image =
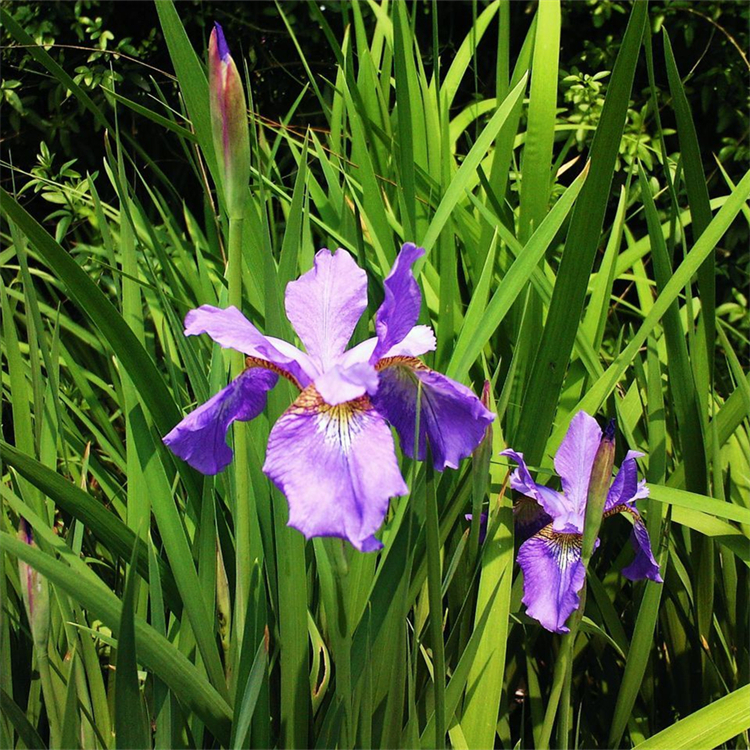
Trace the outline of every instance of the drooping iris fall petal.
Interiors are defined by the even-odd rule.
[[[246,370],[213,397],[193,411],[163,438],[163,442],[178,456],[202,473],[212,475],[222,471],[231,461],[234,454],[225,441],[229,427],[234,421],[249,421],[259,415],[265,408],[267,393],[277,383],[278,375],[268,369],[252,368]]]
[[[635,553],[634,562],[622,569],[622,575],[631,580],[640,580],[646,578],[658,583],[663,583],[658,564],[653,555],[648,531],[637,511],[629,510],[629,514],[633,519],[633,528],[630,538]]]
[[[552,489],[534,482],[530,474],[522,454],[508,448],[500,454],[514,460],[518,465],[516,469],[511,476],[510,483],[512,488],[523,495],[536,501],[546,514],[553,519],[558,519],[562,522],[568,514],[568,504],[564,495]],[[563,522],[562,527],[554,529],[563,532],[577,531],[576,527],[567,528]]]
[[[223,309],[208,305],[189,311],[185,320],[185,336],[207,334],[222,347],[239,351],[250,357],[256,358],[270,363],[292,375],[302,388],[310,384],[319,373],[307,355],[289,343],[263,335],[236,307],[232,306]]]
[[[289,525],[299,530],[308,538],[315,536],[336,536],[348,539],[359,551],[374,551],[382,546],[373,535],[382,524],[391,497],[407,494],[408,489],[399,471],[391,431],[366,397],[336,406],[329,406],[312,386],[304,391],[276,423],[270,433],[264,471],[289,500]]]
[[[482,439],[486,428],[494,418],[470,389],[428,368],[415,358],[402,357],[380,363],[380,385],[372,401],[376,407],[397,430],[404,454],[415,457],[414,444],[417,421],[418,391],[421,383],[419,448],[415,456],[423,461],[426,455],[426,443],[428,438],[436,470],[443,471],[446,467],[457,468],[460,461],[469,456]]]
[[[527,606],[527,614],[538,621],[547,629],[553,632],[564,633],[569,630],[565,624],[569,616],[580,604],[579,594],[585,579],[585,570],[580,558],[581,548],[581,536],[576,534],[560,534],[547,526],[524,543],[519,550],[517,559],[524,574],[524,595],[522,602]]]

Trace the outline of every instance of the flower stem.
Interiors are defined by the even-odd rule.
[[[564,637],[554,670],[552,687],[546,709],[541,733],[537,746],[537,750],[546,750],[549,746],[551,735],[561,698],[565,691],[564,708],[565,715],[561,719],[558,731],[559,746],[562,750],[567,748],[568,744],[569,726],[568,713],[569,709],[570,681],[572,677],[572,664],[574,652],[574,645],[578,630],[585,606],[586,594],[586,585],[584,584],[581,594],[579,607],[572,613],[568,621],[569,632]]]
[[[335,552],[335,572],[337,607],[337,621],[335,625],[337,632],[337,645],[335,657],[337,693],[343,705],[344,713],[344,725],[340,748],[353,748],[355,744],[355,734],[352,699],[351,656],[352,636],[347,608],[347,598],[349,566],[346,557],[345,541],[341,540],[333,540],[333,545]]]
[[[433,661],[433,669],[435,692],[435,748],[441,750],[445,747],[445,661],[442,625],[442,582],[440,552],[438,512],[431,453],[428,446],[426,461],[426,533],[428,580],[428,593]]]
[[[234,467],[235,493],[233,509],[235,532],[236,568],[236,578],[234,624],[236,648],[235,654],[241,653],[241,641],[244,631],[249,591],[251,567],[250,548],[250,497],[249,474],[247,464],[247,433],[245,424],[239,421],[234,424]],[[242,310],[242,239],[243,217],[229,217],[229,224],[227,281],[228,279],[228,303]],[[232,351],[230,355],[230,376],[236,378],[244,369],[244,358],[241,352]]]

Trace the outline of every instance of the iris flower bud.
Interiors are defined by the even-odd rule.
[[[250,174],[250,154],[246,99],[241,79],[235,63],[230,54],[221,26],[216,22],[209,41],[209,75],[210,109],[214,146],[228,214],[230,218],[241,218]]]
[[[48,639],[50,623],[49,608],[49,590],[47,580],[33,568],[19,558],[18,564],[22,595],[35,647],[45,650]],[[18,538],[29,546],[37,547],[30,527],[25,519],[21,518],[19,523]]]
[[[611,481],[615,454],[615,422],[613,418],[606,427],[594,460],[591,471],[588,490],[581,555],[584,565],[587,564],[594,550]]]

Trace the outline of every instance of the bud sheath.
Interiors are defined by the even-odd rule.
[[[246,98],[240,75],[230,53],[220,25],[216,23],[211,35],[209,45],[209,75],[210,109],[214,146],[228,214],[229,218],[241,218],[250,176],[250,153]]]
[[[34,646],[46,651],[50,623],[49,610],[49,590],[47,580],[33,568],[19,558],[18,564],[22,595],[32,635]],[[18,538],[26,544],[33,547],[37,547],[30,527],[25,519],[21,518],[19,523]]]
[[[611,420],[605,430],[593,463],[589,483],[581,553],[583,564],[587,565],[593,553],[602,519],[605,503],[610,485],[614,462],[615,448],[615,421]]]

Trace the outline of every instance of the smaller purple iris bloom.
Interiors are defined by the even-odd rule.
[[[602,438],[602,431],[594,418],[580,410],[574,417],[554,460],[555,469],[561,478],[562,493],[535,483],[532,479],[522,454],[509,449],[501,453],[519,464],[511,477],[511,487],[524,496],[513,507],[521,534],[529,537],[519,548],[518,561],[524,573],[524,602],[528,615],[553,632],[564,633],[569,631],[565,624],[570,614],[580,606],[579,593],[585,582],[585,570],[581,558],[581,546],[591,473]],[[648,532],[636,507],[636,500],[649,496],[645,481],[638,481],[636,459],[644,454],[629,450],[608,492],[604,506],[604,517],[620,513],[628,513],[633,521],[631,539],[635,552],[635,560],[621,572],[631,580],[648,579],[662,583],[658,565],[652,553]]]
[[[404,454],[424,460],[428,438],[436,471],[455,467],[477,447],[494,416],[468,388],[428,368],[417,357],[435,348],[435,335],[430,327],[417,324],[422,297],[411,268],[425,250],[406,242],[384,282],[385,298],[374,319],[376,336],[346,350],[350,338],[367,304],[367,275],[345,250],[317,252],[313,269],[286,286],[285,311],[306,352],[282,340],[263,335],[236,307],[203,306],[187,313],[184,335],[208,334],[217,344],[246,353],[247,368],[229,385],[182,420],[163,440],[175,454],[204,474],[216,474],[229,464],[233,454],[225,440],[231,422],[252,420],[264,410],[267,393],[282,376],[294,384],[301,393],[271,429],[263,469],[289,501],[289,525],[307,536],[340,536],[361,551],[375,551],[383,546],[373,535],[382,524],[391,498],[409,492],[399,470],[390,424],[396,429]],[[421,384],[420,441],[415,452],[417,396]]]
[[[488,521],[488,514],[485,512],[481,512],[479,518],[479,532],[478,541],[480,545],[483,544],[486,538]],[[465,520],[471,522],[473,519],[473,514],[469,513],[464,515]]]

